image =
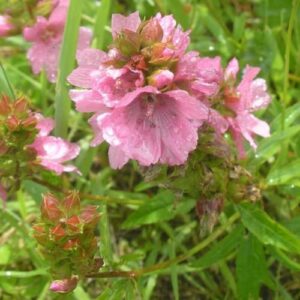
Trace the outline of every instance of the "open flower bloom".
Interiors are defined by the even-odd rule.
[[[64,140],[61,138],[48,135],[54,127],[54,121],[49,118],[45,118],[39,114],[36,114],[37,124],[37,128],[39,132],[33,143],[30,147],[36,151],[38,163],[45,168],[53,171],[59,175],[64,172],[78,172],[77,168],[72,165],[64,165],[65,162],[73,159],[78,156],[81,148],[77,145]]]
[[[80,88],[70,92],[70,96],[75,103],[78,111],[95,113],[89,121],[96,135],[91,146],[96,146],[105,140],[110,144],[109,155],[110,163],[113,168],[120,168],[130,159],[136,160],[142,165],[147,166],[158,163],[165,163],[171,165],[179,165],[185,163],[190,152],[196,148],[198,139],[198,130],[204,121],[208,120],[209,108],[206,104],[190,93],[181,83],[190,83],[189,72],[177,76],[177,64],[183,57],[189,42],[189,32],[183,32],[171,15],[163,17],[159,14],[147,21],[142,22],[137,12],[126,17],[119,15],[112,15],[112,26],[113,44],[108,53],[93,49],[87,49],[78,55],[78,61],[79,67],[72,72],[68,79],[70,83]]]
[[[11,31],[15,30],[14,29],[14,25],[11,22],[11,18],[7,15],[0,15],[0,37],[4,37],[9,35]]]
[[[34,74],[38,74],[44,69],[50,82],[56,82],[58,64],[64,29],[68,7],[68,1],[60,1],[56,7],[52,12],[48,19],[42,17],[38,17],[36,23],[31,27],[26,27],[23,32],[24,38],[28,41],[33,43],[32,47],[29,50],[27,56],[31,64]],[[92,34],[89,29],[81,27],[79,34],[77,47],[77,51],[79,51],[89,47]]]
[[[243,139],[246,139],[255,150],[257,146],[253,138],[254,133],[255,134],[265,137],[270,136],[270,129],[267,123],[255,117],[252,113],[260,109],[266,108],[269,105],[271,98],[267,91],[267,86],[265,80],[260,78],[255,79],[260,70],[259,68],[255,67],[246,66],[241,82],[235,87],[236,76],[239,70],[239,66],[237,60],[233,59],[229,64],[224,73],[225,85],[225,105],[236,115],[233,117],[227,117],[230,127],[231,132],[237,146],[240,158],[246,157],[243,145]]]

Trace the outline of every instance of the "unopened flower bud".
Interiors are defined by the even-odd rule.
[[[72,232],[73,233],[79,233],[81,230],[81,221],[78,216],[74,216],[76,215],[73,216],[66,221],[66,223],[68,230]]]
[[[58,224],[58,225],[54,227],[51,231],[51,233],[55,240],[59,240],[63,238],[64,237],[66,233],[63,227],[62,228],[62,224]]]
[[[34,237],[40,245],[46,246],[47,244],[49,239],[47,234],[46,233],[44,226],[40,225],[34,225],[33,228],[34,232],[33,235]]]
[[[19,121],[17,117],[13,115],[14,116],[10,116],[7,120],[7,125],[10,130],[13,131],[19,126]]]
[[[151,45],[162,40],[163,36],[163,32],[162,28],[159,23],[158,20],[154,19],[148,20],[150,21],[145,22],[142,28],[140,33],[142,44],[142,46],[146,47]]]
[[[71,216],[79,213],[80,207],[80,200],[78,192],[72,191],[74,192],[70,192],[64,199],[62,205],[62,207],[65,211],[68,216]]]
[[[50,194],[46,194],[43,198],[41,209],[41,214],[43,219],[47,221],[57,221],[63,216],[62,211],[58,208],[59,204],[58,200],[52,195]]]
[[[25,98],[19,98],[14,104],[14,109],[15,113],[20,113],[25,112],[26,108],[27,108],[27,104],[28,104]]]
[[[25,128],[34,127],[35,127],[37,123],[37,121],[36,117],[32,115],[33,116],[30,116],[24,120],[23,119],[22,124]]]
[[[76,288],[78,281],[78,277],[76,276],[71,277],[73,278],[68,278],[59,280],[55,280],[51,283],[50,288],[51,291],[59,293],[68,293],[72,291]]]
[[[0,141],[0,155],[2,155],[6,153],[8,149],[8,148],[5,143],[4,141]]]
[[[140,38],[138,34],[134,32],[128,30],[124,30],[115,40],[115,45],[122,55],[129,57],[134,54],[138,52],[140,45]]]
[[[0,115],[7,115],[9,114],[11,110],[9,100],[7,96],[3,96],[0,100]]]
[[[171,71],[167,70],[159,70],[156,72],[148,78],[150,85],[157,87],[159,89],[163,88],[170,85],[172,82],[174,78],[174,74]]]
[[[77,249],[79,242],[79,240],[77,239],[72,239],[68,240],[63,246],[63,249],[66,250],[73,250]]]
[[[80,215],[80,219],[86,224],[84,225],[90,226],[94,226],[98,221],[100,216],[99,215],[97,211],[97,207],[95,206],[88,206],[84,208],[84,209]]]

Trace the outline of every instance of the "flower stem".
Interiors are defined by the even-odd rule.
[[[141,269],[126,272],[122,271],[102,272],[98,273],[90,274],[86,277],[95,278],[102,278],[119,277],[134,278],[142,276],[158,271],[165,269],[173,265],[181,262],[186,260],[190,257],[199,252],[206,247],[224,233],[239,217],[239,213],[234,213],[228,220],[205,239],[197,245],[185,253],[172,259]]]
[[[81,193],[83,192],[79,193],[80,198],[102,202],[106,204],[117,204],[136,205],[138,206],[144,204],[144,200],[132,199],[121,199],[109,197],[110,196],[95,195],[87,193]],[[47,182],[42,180],[38,178],[29,178],[32,180],[37,183],[45,186],[52,190],[61,193],[66,194],[70,191],[64,189],[57,186],[52,185]]]

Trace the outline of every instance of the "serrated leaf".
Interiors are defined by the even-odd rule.
[[[258,207],[256,205],[247,203],[240,203],[237,207],[241,215],[242,221],[245,227],[254,235],[264,244],[268,245],[272,245],[277,248],[293,253],[300,253],[300,240],[297,236],[282,225],[273,219]]]
[[[152,224],[158,222],[170,220],[180,213],[184,214],[188,212],[195,205],[195,201],[187,199],[182,199],[176,203],[175,195],[168,191],[165,191],[160,193],[156,196],[144,204],[137,210],[131,214],[129,216],[125,221],[122,226],[124,228],[131,228],[136,227],[140,225],[147,224]]]
[[[191,263],[191,266],[194,267],[203,269],[208,267],[224,259],[234,251],[238,246],[239,245],[244,232],[243,226],[236,226],[231,232],[231,233],[217,243],[214,244],[208,252],[204,254],[201,258]]]

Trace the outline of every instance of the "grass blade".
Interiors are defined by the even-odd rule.
[[[68,123],[68,119],[71,105],[70,100],[68,96],[68,90],[66,82],[66,78],[71,72],[74,67],[78,36],[79,29],[83,4],[83,1],[79,0],[71,0],[68,12],[64,33],[62,46],[61,50],[59,67],[58,76],[56,87],[55,108],[55,123],[56,121],[55,135],[63,137],[67,137]]]

